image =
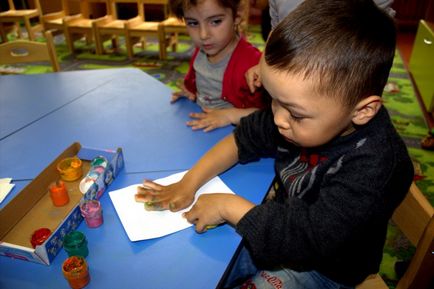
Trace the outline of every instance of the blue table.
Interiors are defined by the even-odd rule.
[[[28,182],[33,178],[63,150],[74,141],[79,141],[84,146],[115,149],[122,146],[125,158],[125,168],[110,186],[110,191],[141,182],[144,178],[155,179],[187,169],[206,151],[215,143],[230,132],[231,128],[220,129],[210,133],[194,132],[185,125],[189,112],[199,110],[195,105],[185,100],[170,105],[170,91],[163,84],[137,69],[111,69],[105,70],[66,72],[40,75],[0,77],[1,130],[0,149],[0,177],[11,177],[17,180],[17,187],[3,203],[2,207]],[[77,228],[87,236],[90,254],[87,258],[90,267],[91,281],[86,288],[216,288],[241,240],[230,225],[221,226],[204,234],[197,234],[192,227],[162,238],[130,243],[106,191],[100,200],[104,209],[104,225],[95,229],[90,229],[83,223]],[[0,256],[0,288],[70,288],[61,273],[61,264],[68,254],[62,249],[51,265],[47,266],[12,259]],[[272,160],[263,160],[249,165],[238,165],[221,175],[224,182],[235,192],[256,203],[261,201],[273,177]],[[40,91],[23,87],[41,87]],[[32,94],[26,99],[20,92]],[[4,113],[12,117],[9,122]]]

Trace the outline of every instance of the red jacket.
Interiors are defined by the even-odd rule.
[[[245,74],[248,69],[258,64],[261,54],[259,50],[243,38],[241,38],[233,52],[224,73],[221,98],[226,101],[230,102],[235,108],[250,108],[254,107],[259,108],[264,108],[268,103],[263,97],[261,92],[257,90],[256,92],[252,94],[249,89],[245,78]],[[185,77],[184,82],[185,87],[191,92],[197,94],[195,70],[193,64],[200,48],[196,48],[190,61],[189,69]]]

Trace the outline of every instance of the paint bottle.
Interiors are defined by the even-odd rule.
[[[69,198],[66,186],[64,182],[60,180],[49,185],[50,196],[54,206],[60,207],[65,205],[69,202]]]
[[[94,228],[98,227],[103,223],[103,219],[102,210],[100,203],[98,200],[85,200],[87,201],[83,201],[80,205],[81,214],[85,219],[86,225],[90,228]]]
[[[62,160],[57,164],[57,169],[60,174],[60,176],[62,180],[70,182],[74,181],[78,179],[82,176],[82,162],[78,157],[74,156],[75,157],[69,157]]]
[[[105,170],[108,165],[108,160],[103,156],[96,156],[91,162],[91,166],[88,173],[86,175],[81,181],[79,185],[79,189],[84,195],[89,189],[97,180],[100,176],[100,175],[104,173]]]
[[[31,242],[33,248],[37,248],[35,247],[38,246],[42,244],[48,239],[51,234],[51,230],[47,228],[42,228],[35,230],[31,237],[30,243]]]
[[[79,256],[71,256],[64,261],[62,265],[62,271],[66,280],[67,280],[71,288],[75,289],[79,289],[84,287],[90,282],[90,277],[87,262],[83,257]]]
[[[79,231],[73,231],[65,235],[63,242],[63,246],[69,257],[70,256],[78,256],[87,257],[89,252],[88,253],[87,240],[84,234]]]

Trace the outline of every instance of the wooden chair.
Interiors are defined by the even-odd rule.
[[[170,13],[169,12],[169,0],[143,0],[143,3],[146,5],[157,5],[162,7],[163,11],[163,15],[164,19],[166,19],[168,18]]]
[[[139,17],[126,21],[125,26],[126,32],[125,42],[128,56],[131,60],[134,56],[133,45],[139,42],[142,44],[142,49],[145,49],[146,45],[146,36],[154,36],[157,40],[158,36],[159,22],[153,21],[146,21],[145,16],[145,9],[143,3],[143,0],[139,0],[143,4],[140,5],[141,9]],[[161,54],[160,57],[161,60]]]
[[[434,211],[432,206],[423,195],[414,183],[411,186],[408,194],[400,206],[398,207],[393,215],[392,220],[409,240],[412,244],[416,246],[416,251],[405,273],[399,281],[397,285],[396,289],[427,289],[434,284],[434,216]],[[387,289],[389,288],[378,274],[369,277],[361,284],[356,287],[356,289]]]
[[[160,59],[167,59],[167,47],[171,47],[173,52],[176,52],[177,48],[178,40],[178,34],[188,34],[187,31],[186,26],[184,21],[172,16],[167,19],[163,21],[159,24],[159,28],[158,33],[159,41]]]
[[[98,54],[103,54],[104,50],[103,43],[105,39],[110,38],[112,39],[113,48],[117,48],[117,40],[120,35],[126,37],[127,33],[126,28],[126,22],[142,22],[144,18],[144,11],[143,0],[110,0],[112,14],[102,19],[97,20],[93,23],[94,27],[95,34],[96,52]],[[137,16],[134,17],[127,20],[119,19],[118,9],[118,5],[123,3],[136,4],[137,6]],[[129,59],[133,56],[129,54]]]
[[[111,9],[110,5],[109,0],[80,0],[80,14],[72,16],[67,16],[63,19],[64,27],[65,40],[67,44],[68,48],[71,53],[74,53],[74,42],[79,39],[85,36],[87,43],[90,43],[95,37],[95,28],[93,24],[94,22],[102,19],[107,18],[111,15]],[[104,4],[105,8],[105,16],[100,17],[95,19],[91,18],[90,10],[91,6],[89,5],[92,3],[100,3]]]
[[[3,42],[7,42],[7,34],[8,30],[6,26],[11,23],[15,23],[19,25],[20,22],[23,22],[28,33],[29,40],[35,40],[35,32],[42,31],[42,25],[40,22],[39,18],[41,15],[41,8],[39,0],[34,0],[35,5],[35,9],[15,9],[15,5],[13,0],[8,0],[9,10],[0,13],[0,31]],[[33,25],[30,20],[37,18],[38,22]],[[21,35],[19,32],[19,36]]]
[[[8,34],[12,33],[16,33],[18,34],[18,38],[20,38],[22,37],[21,30],[19,26],[19,22],[18,24],[13,22],[7,23],[9,22],[4,22],[6,23],[0,23],[0,33],[1,41],[0,43],[6,42],[8,41],[7,36]]]
[[[43,27],[45,31],[50,30],[52,30],[53,35],[55,34],[64,33],[65,28],[64,21],[64,20],[67,16],[69,20],[73,20],[75,16],[77,19],[80,15],[79,14],[73,15],[72,14],[69,7],[68,0],[61,0],[61,4],[62,10],[55,12],[44,14],[42,15],[41,20]],[[78,2],[80,0],[74,0]]]
[[[17,40],[4,43],[0,45],[0,64],[10,64],[25,63],[45,61],[49,61],[51,64],[54,72],[60,71],[60,67],[57,58],[54,45],[53,38],[51,31],[46,31],[44,34],[46,38],[46,43],[32,41],[26,40]]]

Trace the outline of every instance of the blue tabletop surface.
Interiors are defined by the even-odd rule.
[[[232,131],[230,127],[207,133],[193,131],[185,125],[190,111],[198,111],[197,105],[185,100],[170,105],[170,90],[163,84],[137,69],[104,70],[25,76],[0,77],[1,101],[0,178],[13,177],[16,187],[0,206],[2,208],[33,178],[72,142],[79,141],[83,146],[112,149],[122,147],[125,159],[125,167],[100,199],[103,208],[104,224],[100,227],[90,230],[83,222],[78,228],[88,239],[89,255],[86,259],[90,267],[91,283],[85,288],[215,288],[226,269],[240,241],[240,237],[230,225],[220,226],[203,234],[197,234],[192,227],[164,237],[130,243],[107,192],[151,179],[160,178],[190,168],[198,158],[220,139]],[[61,271],[61,264],[68,255],[62,249],[51,265],[47,266],[0,256],[0,288],[70,288]],[[273,177],[272,160],[267,159],[246,165],[238,165],[221,175],[222,180],[236,193],[256,203],[260,203]],[[3,93],[21,99],[14,101]]]
[[[16,129],[18,121],[3,120],[0,126],[15,132],[0,141],[0,173],[3,178],[6,171],[17,180],[33,178],[62,151],[72,143],[77,141],[88,147],[115,149],[119,147],[123,148],[126,165],[125,170],[129,172],[158,171],[172,169],[184,170],[192,166],[213,144],[232,131],[231,126],[208,133],[193,131],[184,123],[189,119],[188,112],[200,110],[194,103],[183,99],[174,104],[170,104],[171,91],[159,81],[137,69],[117,69],[108,74],[104,70],[93,72],[94,88],[88,87],[85,96],[76,97],[70,92],[64,97],[75,99],[67,105],[58,105],[66,102],[63,95],[57,95],[58,89],[36,91],[16,109],[26,120],[23,127]],[[41,82],[49,83],[59,78],[55,73],[19,78],[22,82],[8,78],[20,87],[29,86]],[[40,102],[54,102],[43,104],[50,113],[38,112],[45,116],[35,121],[27,115],[33,115],[36,108],[40,107]],[[68,78],[77,79],[77,72],[64,72],[63,81],[57,85],[62,87],[64,82],[69,85]],[[85,71],[83,75],[84,80],[88,78],[89,72]],[[82,89],[78,88],[77,95],[82,95]],[[10,153],[18,150],[20,154]],[[2,102],[4,97],[2,86]],[[8,115],[16,114],[8,111]],[[53,97],[47,97],[50,92]],[[105,83],[102,79],[109,79]],[[54,111],[49,109],[56,107]],[[14,105],[10,110],[15,109]]]
[[[82,97],[106,83],[115,82],[119,71],[112,69],[100,70],[97,75],[92,71],[81,71],[36,75],[21,75],[17,77],[13,75],[0,76],[0,85],[1,89],[0,98],[0,124],[0,140],[45,116],[46,115]],[[22,105],[27,102],[30,105]]]

